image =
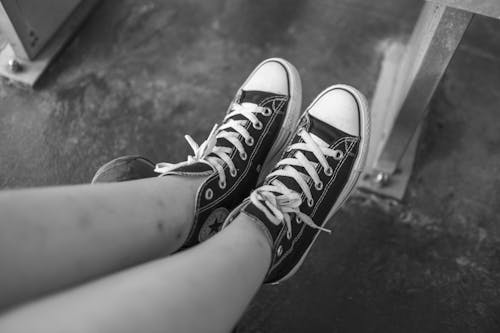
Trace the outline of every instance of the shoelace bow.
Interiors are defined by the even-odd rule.
[[[309,133],[302,129],[298,133],[304,142],[295,143],[288,148],[288,151],[297,150],[293,156],[281,160],[276,167],[285,166],[270,173],[267,178],[275,176],[283,176],[292,178],[300,187],[308,201],[308,205],[312,206],[314,203],[310,188],[307,183],[307,179],[312,178],[316,190],[321,190],[323,185],[315,168],[317,164],[308,160],[302,151],[312,152],[323,168],[325,174],[332,176],[333,170],[329,165],[325,156],[330,156],[337,160],[342,159],[344,154],[341,150],[332,149],[327,146],[323,146],[316,143]],[[312,228],[331,233],[331,231],[315,224],[309,216],[303,213],[299,209],[302,203],[302,199],[300,194],[290,189],[277,179],[275,179],[269,184],[264,185],[253,191],[250,197],[251,202],[264,213],[271,222],[276,225],[284,223],[287,230],[287,238],[292,238],[291,214],[296,214],[298,224],[303,222]],[[298,171],[295,167],[303,167],[307,175]]]
[[[231,110],[225,117],[221,126],[215,125],[206,140],[200,146],[188,135],[184,135],[195,155],[189,155],[186,162],[176,163],[159,163],[156,165],[155,172],[164,174],[181,165],[190,164],[197,162],[205,162],[212,166],[219,174],[219,186],[224,189],[226,185],[226,177],[224,171],[224,166],[226,163],[229,168],[231,176],[235,177],[238,171],[230,157],[234,148],[215,145],[218,139],[223,138],[232,144],[238,151],[242,159],[246,160],[247,154],[243,145],[238,135],[241,135],[247,145],[252,146],[255,141],[245,127],[249,121],[254,128],[261,128],[262,124],[258,119],[256,113],[265,113],[270,110],[255,104],[244,103],[243,105],[234,103],[231,108]],[[247,119],[240,119],[236,120],[231,118],[240,115]]]

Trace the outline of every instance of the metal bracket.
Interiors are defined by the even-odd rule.
[[[500,19],[500,1],[496,0],[435,0],[431,0],[435,3],[441,4],[450,7],[461,9],[465,11],[473,13],[498,19]]]
[[[411,173],[422,123],[425,117],[428,104],[474,14],[462,10],[426,1],[407,47],[395,42],[387,48],[371,108],[372,118],[371,148],[367,160],[367,166],[360,187],[399,200],[403,198]]]
[[[0,0],[0,28],[3,36],[7,39],[7,43],[0,52],[0,75],[28,85],[33,86],[41,75],[88,15],[92,9],[97,4],[98,0],[53,0],[49,1],[33,0]]]

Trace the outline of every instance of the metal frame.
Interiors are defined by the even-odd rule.
[[[8,43],[0,52],[0,75],[28,85],[33,86],[52,60],[62,48],[92,10],[99,0],[0,0],[0,28]]]
[[[500,1],[496,0],[430,0],[435,3],[443,5],[450,7],[456,8],[473,13],[491,17],[493,18],[500,19]]]
[[[427,106],[467,28],[473,16],[470,12],[431,2],[426,2],[407,46],[396,43],[388,48],[385,57],[371,109],[373,120],[370,151],[367,161],[367,167],[360,186],[368,190],[397,199],[402,199],[410,176],[421,126],[427,111]]]

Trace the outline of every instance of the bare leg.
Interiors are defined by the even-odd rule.
[[[294,139],[301,139],[305,141],[292,144],[287,151],[295,156],[282,159],[278,166],[286,165],[287,169],[278,169],[269,174],[265,184],[251,193],[250,200],[233,212],[225,222],[233,222],[216,236],[185,252],[138,267],[12,311],[0,317],[0,332],[7,332],[134,332],[223,332],[231,329],[266,276],[266,281],[275,282],[285,280],[295,273],[323,226],[353,189],[366,156],[367,147],[368,116],[363,97],[353,88],[340,85],[330,87],[319,96],[308,110],[311,117],[298,128]],[[337,122],[330,112],[332,108],[343,112],[342,123],[353,126],[354,133],[350,135],[335,128]],[[308,158],[290,150],[312,152],[323,169],[321,176]],[[291,178],[299,184],[292,190],[279,180],[283,177]],[[316,221],[309,215],[313,206],[323,214]],[[299,164],[312,176],[307,178],[296,170],[292,171]],[[336,142],[333,150],[322,138]],[[360,140],[362,145],[359,150],[353,148]],[[334,176],[332,164],[339,173]],[[301,201],[304,194],[307,198],[307,203]],[[310,193],[312,185],[317,192]],[[277,250],[271,257],[271,248]],[[320,183],[308,182],[313,178]],[[322,192],[323,184],[329,184]],[[305,213],[298,209],[307,209]]]
[[[195,247],[167,258],[152,262],[32,304],[6,314],[0,318],[0,331],[4,333],[15,332],[106,332],[110,333],[139,332],[227,332],[233,327],[260,286],[270,264],[270,246],[265,234],[251,221],[244,215],[240,215],[230,226],[209,240]]]
[[[175,176],[111,184],[87,185],[11,191],[0,193],[0,289],[0,308],[21,301],[72,285],[171,253],[179,248],[186,238],[192,224],[196,191],[204,178],[182,178]]]
[[[144,180],[121,184],[110,184],[23,191],[0,194],[0,306],[23,300],[68,286],[170,253],[184,244],[193,246],[218,230],[225,215],[237,205],[257,182],[261,173],[272,165],[292,132],[300,114],[301,84],[297,70],[287,61],[280,59],[268,59],[259,64],[240,88],[220,127],[215,127],[205,142],[198,146],[190,137],[188,141],[195,152],[187,161],[179,164],[162,163],[156,168],[168,177],[162,179]],[[188,234],[193,225],[193,232]]]

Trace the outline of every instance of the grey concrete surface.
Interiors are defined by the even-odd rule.
[[[392,39],[407,39],[423,2],[415,0],[316,0],[216,0],[128,1],[105,0],[94,12],[78,35],[55,61],[34,91],[0,81],[0,189],[89,182],[98,166],[113,158],[127,154],[140,154],[156,161],[180,161],[189,152],[182,136],[187,132],[201,142],[215,122],[219,121],[235,91],[254,66],[264,58],[278,55],[293,62],[302,74],[305,105],[326,85],[341,82],[357,86],[370,97],[374,90],[384,46]],[[500,21],[476,16],[434,97],[419,148],[415,170],[405,202],[398,205],[367,195],[352,199],[334,219],[334,235],[321,235],[304,265],[294,278],[277,287],[264,286],[250,306],[239,326],[239,332],[500,332],[500,107]]]

